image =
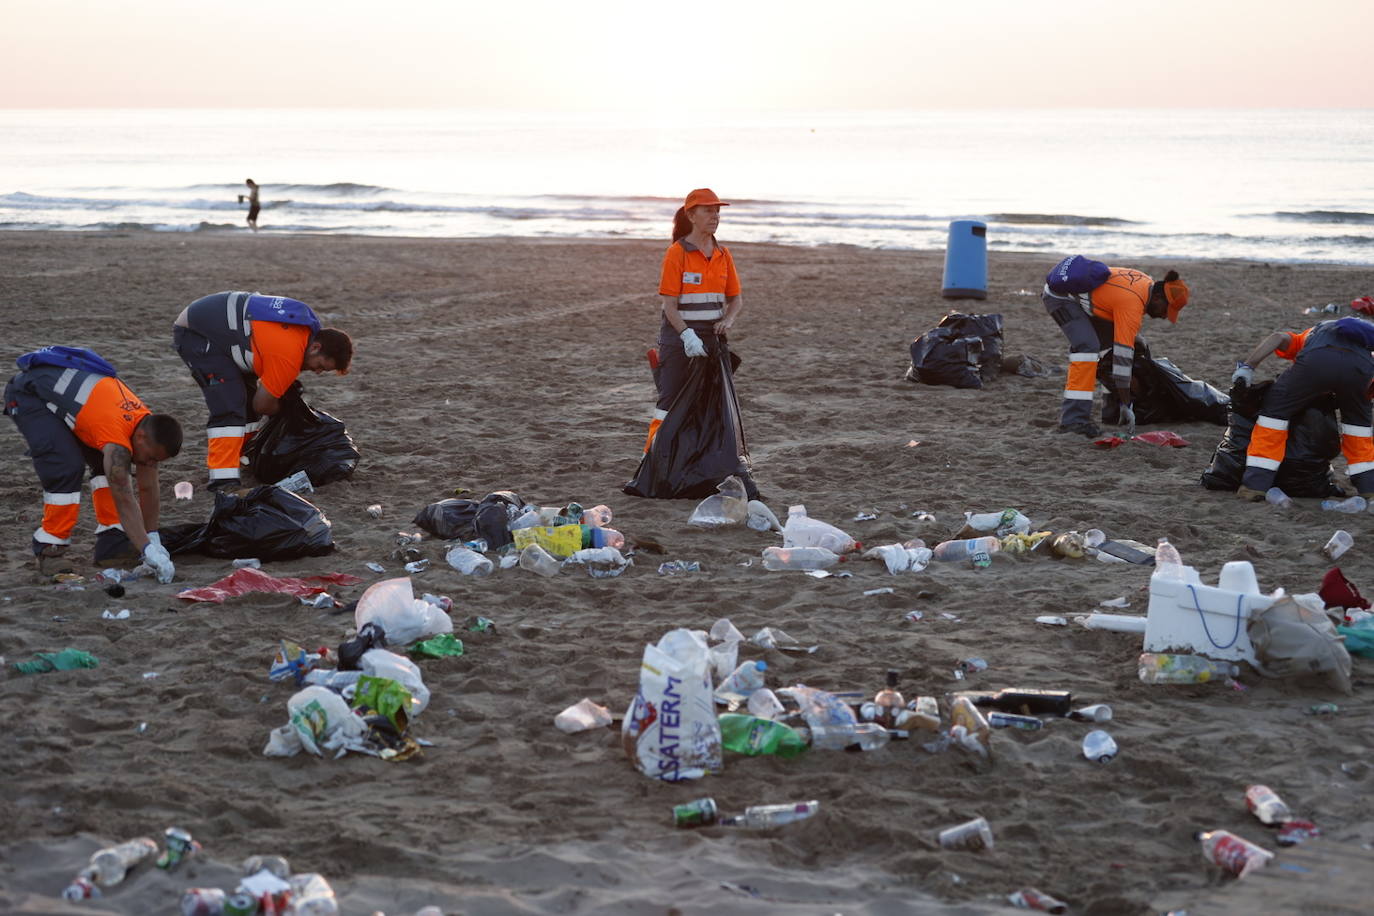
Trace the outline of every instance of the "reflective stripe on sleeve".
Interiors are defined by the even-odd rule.
[[[661,421],[666,418],[668,411],[664,409],[655,409],[652,419]]]

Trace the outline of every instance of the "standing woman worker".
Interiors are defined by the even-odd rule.
[[[732,474],[743,479],[750,500],[758,495],[748,471],[748,459],[733,384],[733,370],[738,361],[729,351],[726,332],[732,327],[742,308],[739,281],[731,253],[714,238],[724,203],[711,189],[692,190],[674,216],[672,242],[663,259],[659,288],[662,318],[657,347],[658,366],[655,375],[658,396],[645,447],[645,456],[634,479],[624,487],[627,494],[658,498],[697,498],[714,493],[718,483]]]

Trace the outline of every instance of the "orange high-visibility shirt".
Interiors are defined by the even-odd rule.
[[[86,402],[76,416],[73,431],[79,440],[88,446],[98,450],[111,443],[121,446],[132,451],[132,435],[139,422],[152,412],[118,378],[106,377],[97,382]]]
[[[1113,342],[1132,349],[1142,324],[1153,281],[1150,276],[1138,270],[1122,268],[1110,268],[1110,276],[1104,284],[1092,290],[1090,295],[1093,315],[1113,321]]]
[[[252,325],[252,343],[254,372],[265,389],[275,397],[280,398],[298,377],[310,339],[310,329],[304,325],[270,322],[254,321]]]
[[[1287,341],[1273,351],[1275,355],[1286,360],[1294,360],[1305,344],[1309,335],[1314,328],[1309,328],[1301,332],[1287,332]]]
[[[660,295],[678,297],[690,293],[719,293],[729,298],[740,294],[740,284],[732,257],[727,249],[717,244],[709,261],[701,251],[683,240],[677,240],[669,247],[663,260],[659,291]]]

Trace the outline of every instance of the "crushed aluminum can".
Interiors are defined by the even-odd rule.
[[[1275,838],[1277,843],[1282,846],[1293,846],[1312,838],[1320,836],[1321,832],[1320,828],[1310,821],[1293,819],[1287,822],[1278,830]]]
[[[383,507],[379,504],[373,504],[366,507],[366,514],[372,518],[380,518],[383,512]]]
[[[1038,730],[1043,728],[1044,724],[1042,720],[1034,716],[1014,714],[997,711],[989,711],[986,716],[989,726],[995,728],[1015,728],[1025,730]]]
[[[257,558],[239,558],[232,561],[232,567],[237,569],[248,568],[261,568],[261,561]]]
[[[658,570],[659,575],[666,576],[692,572],[699,572],[701,569],[699,561],[684,561],[679,560],[665,562],[659,565]]]
[[[972,657],[967,659],[961,660],[958,664],[958,670],[969,673],[974,673],[983,671],[988,668],[988,663],[983,659],[979,657]]]
[[[422,558],[406,563],[404,567],[408,573],[415,574],[422,572],[428,569],[431,565],[430,560],[426,558]]]
[[[377,574],[382,574],[386,571],[384,566],[376,562],[367,562],[365,565],[367,569]]]
[[[707,797],[674,806],[672,810],[674,825],[678,827],[686,827],[707,826],[717,823],[718,811],[714,799]]]
[[[164,869],[173,869],[184,860],[200,851],[202,845],[194,840],[189,832],[177,827],[169,827],[164,832],[165,849],[156,860],[156,867]]]
[[[222,888],[189,888],[184,893],[180,902],[180,913],[184,916],[223,916],[226,893]]]
[[[1017,908],[1036,910],[1057,914],[1067,913],[1067,905],[1063,902],[1034,888],[1026,887],[1008,895],[1008,901]]]
[[[496,625],[493,620],[484,616],[476,616],[468,619],[466,627],[468,631],[473,632],[494,633],[496,630]]]
[[[489,550],[489,545],[486,539],[482,538],[471,540],[462,543],[464,547],[478,553],[485,553]]]
[[[891,587],[882,587],[864,591],[862,594],[865,596],[877,596],[895,593],[895,589]]]
[[[879,517],[873,513],[859,512],[853,520],[856,522],[861,522],[866,521],[875,520]]]
[[[925,616],[923,612],[919,610],[912,610],[903,615],[903,620],[914,623],[922,621]]]
[[[1335,703],[1328,703],[1312,704],[1307,710],[1307,715],[1331,715],[1337,713],[1339,708]]]

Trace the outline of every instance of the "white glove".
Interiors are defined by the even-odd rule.
[[[166,549],[159,544],[150,540],[149,544],[143,549],[143,560],[154,572],[159,583],[167,584],[172,581],[174,574],[174,566]]]
[[[1253,385],[1254,372],[1254,368],[1243,362],[1238,362],[1236,368],[1231,377],[1231,381],[1233,385],[1239,384],[1244,387]]]
[[[1134,435],[1136,430],[1136,419],[1132,409],[1128,404],[1120,404],[1119,425],[1125,427],[1125,435],[1128,438]]]
[[[688,327],[683,330],[680,334],[686,356],[690,358],[703,357],[707,355],[704,345],[696,333],[692,328]]]
[[[160,532],[153,530],[155,531],[148,531],[147,535],[151,544],[162,547],[162,543],[160,537]]]

